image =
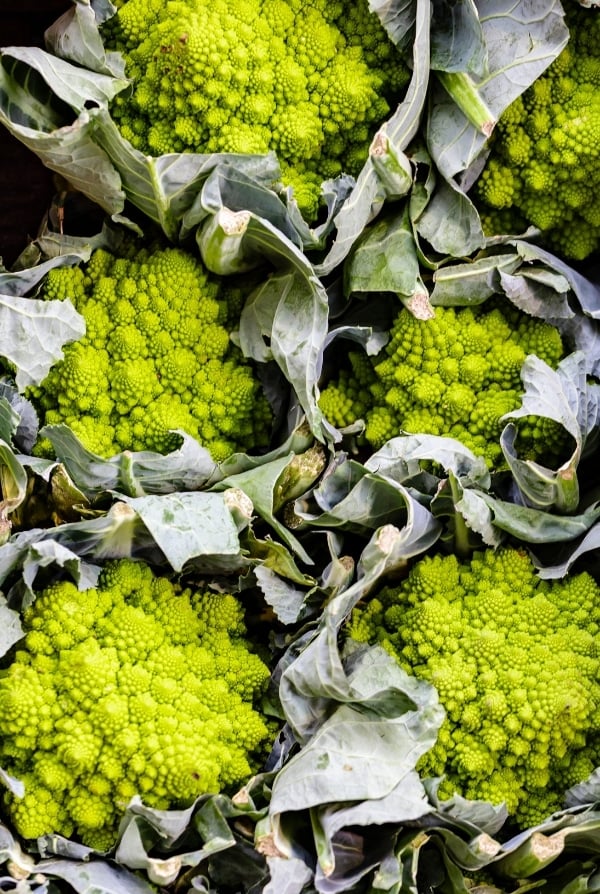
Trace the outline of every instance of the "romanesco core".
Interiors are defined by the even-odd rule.
[[[25,784],[24,798],[6,794],[6,806],[19,833],[28,839],[55,832],[69,837],[76,833],[86,844],[102,850],[112,846],[123,809],[135,794],[148,805],[162,810],[190,804],[198,795],[217,792],[246,779],[252,772],[270,731],[255,706],[266,686],[270,672],[246,641],[242,607],[233,595],[187,590],[153,573],[147,565],[123,559],[105,565],[97,588],[81,592],[69,581],[49,585],[24,614],[25,641],[9,668],[0,672],[0,712],[2,719],[0,766]]]
[[[111,110],[123,136],[141,151],[155,155],[178,152],[263,154],[275,150],[281,163],[285,184],[293,187],[296,199],[307,218],[316,216],[321,182],[343,172],[356,174],[364,162],[374,130],[389,112],[388,100],[409,80],[405,64],[366,1],[291,0],[126,0],[104,28],[106,47],[123,52],[132,88],[116,97]]]
[[[475,553],[470,561],[461,562],[454,556],[426,557],[415,564],[402,586],[385,588],[365,606],[354,611],[347,631],[351,637],[360,642],[379,643],[391,653],[408,672],[435,685],[447,714],[434,747],[422,758],[418,767],[423,776],[444,777],[439,794],[450,798],[456,791],[465,797],[506,804],[509,813],[524,828],[535,825],[563,806],[564,790],[588,777],[600,759],[599,725],[600,721],[600,589],[586,572],[561,581],[542,582],[526,554],[512,547]]]
[[[178,429],[198,439],[218,462],[239,449],[246,451],[268,445],[271,413],[254,370],[230,340],[228,293],[208,276],[199,260],[177,248],[140,250],[134,259],[116,257],[98,249],[85,267],[62,267],[51,270],[46,278],[42,295],[47,299],[70,299],[86,322],[85,338],[64,348],[64,359],[55,365],[40,387],[30,391],[47,424],[68,424],[88,450],[106,458],[124,450],[151,450],[166,454],[180,444]],[[36,446],[36,453],[51,453],[51,445],[42,439]]]
[[[400,433],[438,435],[456,438],[475,454],[483,457],[490,468],[500,468],[504,461],[499,439],[503,427],[502,416],[520,407],[522,391],[520,372],[527,355],[534,354],[555,369],[564,354],[560,333],[548,323],[520,312],[511,306],[496,306],[492,303],[472,308],[435,307],[435,317],[427,320],[417,319],[404,307],[391,325],[389,342],[380,354],[372,358],[355,350],[349,354],[350,368],[341,370],[337,378],[327,384],[320,394],[320,408],[334,425],[343,428],[362,418],[366,423],[364,438],[375,450]],[[533,459],[552,459],[559,456],[565,445],[565,431],[550,419],[527,417],[519,422],[520,454]]]

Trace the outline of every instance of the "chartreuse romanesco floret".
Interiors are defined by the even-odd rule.
[[[5,796],[6,807],[19,833],[28,839],[49,833],[79,836],[86,844],[103,849],[112,845],[123,809],[135,794],[158,810],[189,805],[199,794],[218,792],[250,776],[269,737],[268,726],[256,706],[268,682],[269,671],[247,642],[242,607],[233,595],[186,589],[154,574],[147,565],[126,559],[106,564],[96,589],[80,592],[72,582],[58,582],[47,587],[24,613],[25,639],[12,664],[0,674],[1,766],[24,783],[25,797]]]
[[[454,555],[426,557],[416,563],[401,586],[385,588],[365,606],[354,610],[347,633],[356,641],[382,644],[408,672],[435,685],[447,714],[434,747],[421,760],[419,769],[423,776],[445,777],[440,794],[449,798],[456,790],[465,797],[506,804],[509,813],[524,827],[534,825],[563,805],[564,790],[587,777],[600,760],[600,684],[600,588],[587,572],[559,581],[540,581],[528,556],[515,548],[476,552],[470,561],[460,562]]]
[[[240,0],[126,0],[104,28],[106,47],[123,53],[132,88],[117,97],[110,108],[123,136],[142,152],[157,155],[173,152],[224,152],[262,154],[274,149],[281,163],[285,184],[292,186],[299,205],[308,218],[317,212],[321,182],[343,172],[355,175],[365,161],[374,129],[388,116],[391,101],[409,79],[405,63],[365,0]]]
[[[30,390],[43,415],[45,424],[67,423],[90,451],[106,458],[122,450],[151,450],[164,453],[177,448],[180,437],[172,432],[179,429],[198,439],[218,462],[238,449],[248,450],[268,444],[271,413],[254,371],[229,338],[228,292],[208,276],[199,260],[177,248],[141,250],[134,259],[114,257],[102,249],[95,252],[86,266],[53,268],[45,280],[43,294],[46,299],[70,299],[86,321],[85,338],[64,348],[64,359],[54,366],[40,388]],[[48,451],[48,443],[40,441],[36,452]]]
[[[319,405],[331,423],[342,428],[362,418],[366,425],[364,437],[377,450],[388,440],[402,433],[439,435],[458,439],[476,454],[483,457],[490,468],[499,468],[504,461],[498,438],[505,424],[499,418],[520,406],[522,391],[520,372],[527,355],[534,354],[555,369],[564,354],[560,333],[546,322],[519,312],[514,306],[493,301],[473,308],[435,307],[435,317],[427,320],[417,319],[404,307],[392,323],[388,344],[380,354],[372,358],[355,350],[349,354],[350,368],[341,370],[337,378],[323,387]],[[520,454],[536,459],[557,457],[564,447],[565,431],[549,419],[527,417],[520,422]]]
[[[491,142],[491,154],[476,186],[475,197],[482,205],[484,229],[490,234],[521,232],[526,224],[532,224],[542,230],[549,245],[565,256],[581,260],[600,247],[600,19],[595,11],[586,10],[573,0],[567,0],[565,8],[570,37],[567,46],[541,77],[507,109],[500,119]]]

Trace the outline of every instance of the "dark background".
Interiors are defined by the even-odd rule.
[[[30,239],[35,236],[40,222],[53,194],[52,173],[43,167],[38,158],[18,141],[0,124],[0,200],[2,207],[0,218],[0,256],[6,266],[10,266]],[[7,0],[0,0],[0,46],[44,46],[43,37],[46,28],[72,6],[69,0],[18,0],[14,3]]]

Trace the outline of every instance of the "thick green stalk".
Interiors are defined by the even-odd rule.
[[[481,96],[477,87],[470,75],[465,72],[451,72],[437,71],[436,73],[439,81],[470,122],[483,134],[487,137],[491,135],[497,120]]]

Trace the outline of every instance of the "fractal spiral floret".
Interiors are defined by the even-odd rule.
[[[80,593],[72,582],[62,581],[48,586],[24,614],[26,638],[9,668],[0,672],[1,766],[24,784],[25,796],[6,795],[5,801],[16,828],[26,839],[48,834],[77,835],[87,844],[103,850],[113,844],[122,811],[135,794],[150,806],[163,809],[189,805],[199,795],[216,792],[246,780],[268,738],[268,725],[255,707],[269,679],[269,670],[246,642],[243,609],[233,595],[184,589],[167,579],[155,576],[148,566],[128,559],[106,564],[97,587]]]
[[[406,65],[365,0],[354,2],[259,0],[126,0],[105,27],[106,46],[122,52],[132,87],[115,98],[111,111],[122,133],[136,148],[155,156],[173,152],[264,154],[275,150],[282,166],[284,184],[291,186],[302,212],[311,219],[317,212],[321,182],[344,172],[355,175],[365,161],[374,130],[390,114],[391,102],[408,80]]]

